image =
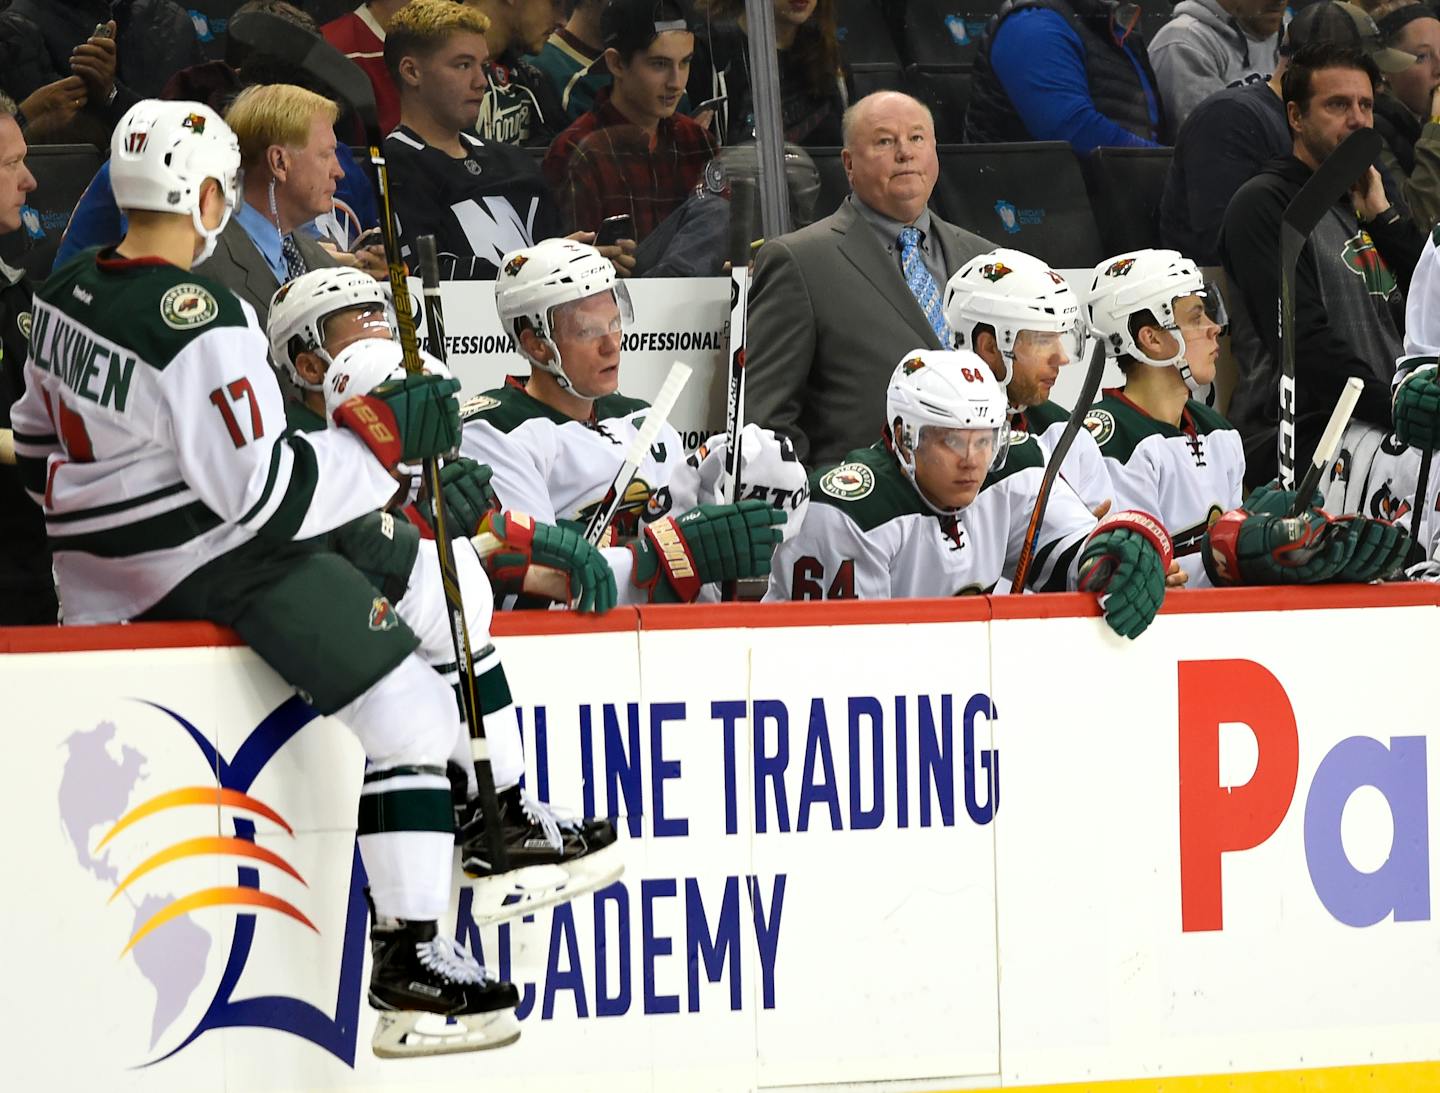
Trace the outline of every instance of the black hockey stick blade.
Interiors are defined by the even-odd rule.
[[[1353,131],[1314,171],[1283,212],[1280,233],[1279,304],[1279,332],[1281,367],[1279,400],[1280,426],[1277,439],[1279,474],[1282,487],[1291,488],[1295,483],[1295,351],[1294,278],[1300,254],[1306,241],[1326,212],[1374,162],[1383,140],[1375,129],[1363,128]]]
[[[1418,479],[1409,531],[1413,550],[1420,550],[1422,558],[1429,553],[1420,542],[1420,534],[1424,511],[1428,506],[1428,493],[1434,450],[1427,447],[1422,453]]]
[[[235,16],[228,25],[226,34],[242,45],[304,70],[320,80],[357,113],[372,144],[378,136],[379,127],[373,85],[362,70],[322,37],[270,12],[250,11]]]
[[[1036,542],[1053,485],[1060,472],[1063,461],[1083,425],[1084,418],[1091,408],[1103,377],[1106,357],[1104,342],[1096,338],[1092,345],[1084,382],[1065,427],[1046,465],[1037,493],[1035,504],[1020,551],[1011,588],[1012,593],[1023,593],[1026,579],[1030,570]]]

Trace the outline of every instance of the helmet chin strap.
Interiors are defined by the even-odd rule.
[[[1148,356],[1131,340],[1134,351],[1134,357],[1143,364],[1155,368],[1173,368],[1178,371],[1182,379],[1192,394],[1198,393],[1204,385],[1197,382],[1194,378],[1190,364],[1185,356],[1185,345],[1177,326],[1166,326],[1161,328],[1172,334],[1179,344],[1178,352],[1169,359],[1157,360]]]
[[[232,210],[227,206],[218,227],[212,230],[206,228],[203,222],[201,211],[198,205],[192,211],[192,222],[197,232],[201,235],[205,242],[200,252],[193,261],[191,265],[199,265],[212,256],[218,243],[218,239],[228,224]]]

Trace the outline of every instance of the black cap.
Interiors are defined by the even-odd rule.
[[[1317,42],[1330,42],[1358,47],[1373,60],[1381,72],[1387,74],[1403,71],[1418,62],[1414,55],[1384,46],[1375,20],[1362,8],[1342,0],[1325,0],[1307,6],[1296,14],[1287,28],[1282,53],[1289,56],[1302,46]]]
[[[601,13],[601,29],[603,45],[607,48],[615,48],[623,57],[648,48],[659,34],[668,31],[690,31],[691,29],[682,9],[672,0],[610,0]]]

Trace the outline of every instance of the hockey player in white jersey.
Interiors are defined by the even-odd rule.
[[[1296,520],[1286,520],[1293,494],[1267,486],[1255,491],[1248,508],[1241,509],[1245,460],[1239,433],[1217,412],[1192,396],[1214,379],[1225,316],[1219,290],[1207,284],[1194,264],[1174,250],[1142,250],[1108,258],[1093,269],[1085,304],[1087,321],[1125,375],[1124,387],[1107,390],[1083,421],[1108,463],[1117,505],[1140,507],[1156,514],[1170,531],[1176,555],[1194,588],[1217,584],[1314,583],[1329,580],[1369,580],[1389,574],[1403,559],[1403,542],[1398,530],[1389,524],[1357,518],[1334,519],[1317,507]]]
[[[396,490],[395,467],[449,450],[459,441],[455,381],[416,375],[348,401],[336,430],[304,436],[286,433],[282,398],[251,308],[189,267],[210,251],[238,198],[239,151],[234,133],[202,103],[150,101],[130,108],[114,132],[110,164],[117,203],[130,218],[122,243],[67,264],[36,298],[25,393],[14,409],[16,448],[27,487],[44,509],[67,620],[207,619],[231,626],[320,712],[336,715],[356,733],[369,759],[357,831],[373,909],[370,1003],[381,1012],[373,1046],[382,1055],[492,1048],[518,1038],[515,988],[488,975],[468,952],[437,931],[452,884],[453,822],[445,766],[455,740],[457,715],[452,693],[416,651],[419,639],[356,568],[312,540],[386,504]],[[426,1041],[411,1032],[429,1020],[444,1034]]]
[[[496,304],[503,326],[530,365],[529,377],[515,377],[462,406],[464,454],[494,469],[493,485],[502,502],[544,521],[585,523],[603,500],[649,405],[618,394],[622,336],[632,316],[628,295],[612,266],[592,246],[553,238],[505,256],[496,284]],[[706,583],[765,575],[788,510],[778,510],[766,501],[746,500],[734,505],[701,504],[674,518],[671,482],[687,465],[680,436],[668,424],[647,454],[625,496],[614,530],[621,545],[603,551],[615,572],[621,602],[691,602]],[[795,462],[792,481],[777,484],[776,491],[792,498],[803,491],[803,470]]]
[[[1046,460],[1035,436],[1010,432],[1007,398],[985,361],[969,351],[915,350],[898,364],[887,389],[886,425],[881,444],[850,452],[842,463],[813,473],[811,507],[797,535],[776,551],[766,600],[934,597],[989,592],[1002,577],[1013,578]],[[1171,560],[1169,539],[1159,521],[1139,510],[1114,513],[1099,522],[1063,478],[1056,480],[1036,543],[1028,586],[1037,591],[1077,589],[1099,593],[1107,624],[1117,633],[1133,639],[1150,624],[1162,601]]]
[[[951,277],[945,289],[945,313],[956,349],[970,349],[984,359],[1006,391],[1012,430],[1033,434],[1048,458],[1068,422],[1069,411],[1049,398],[1061,368],[1083,358],[1086,328],[1076,294],[1063,277],[1038,258],[1019,251],[1001,248],[973,258]],[[1112,499],[1107,466],[1090,434],[1078,433],[1065,457],[1062,475],[1093,510]]]
[[[1407,450],[1384,481],[1381,474],[1374,475],[1374,482],[1368,484],[1369,503],[1374,507],[1412,497],[1417,487],[1421,454],[1440,448],[1440,363],[1440,250],[1436,250],[1440,233],[1439,227],[1428,237],[1416,266],[1406,298],[1405,355],[1397,363],[1392,405],[1394,438]],[[1411,504],[1422,507],[1415,538],[1424,559],[1434,562],[1440,554],[1440,521],[1436,518],[1440,505],[1440,474],[1433,466],[1426,488],[1427,497]]]

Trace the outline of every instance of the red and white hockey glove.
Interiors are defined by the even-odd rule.
[[[392,471],[401,463],[415,463],[456,450],[460,440],[459,408],[455,395],[460,386],[458,380],[421,373],[384,383],[368,393],[354,396],[343,403],[333,412],[336,423],[358,435],[385,468]]]

